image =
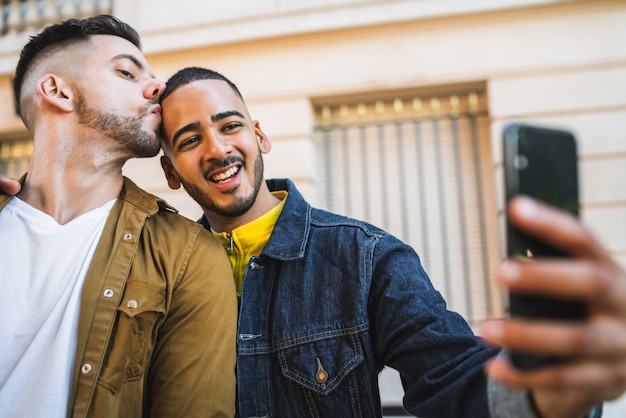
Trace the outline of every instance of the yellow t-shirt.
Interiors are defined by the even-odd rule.
[[[249,261],[251,257],[259,255],[268,241],[277,220],[284,206],[287,195],[287,191],[278,191],[271,193],[277,198],[282,201],[278,205],[260,217],[247,224],[241,226],[233,230],[229,233],[211,231],[215,237],[219,240],[227,251],[231,264],[236,284],[237,294],[240,298],[245,273]]]

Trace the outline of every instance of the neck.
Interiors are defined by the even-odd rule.
[[[75,152],[64,153],[59,150],[49,149],[42,151],[35,150],[29,165],[28,173],[23,187],[18,195],[23,201],[53,217],[60,224],[65,224],[85,213],[96,208],[118,196],[123,185],[122,168],[123,162],[98,162],[98,158],[83,153]]]
[[[203,208],[204,213],[212,229],[217,232],[229,232],[241,226],[248,224],[266,213],[282,202],[270,192],[265,181],[263,181],[254,203],[250,209],[240,216],[232,217],[222,216]]]

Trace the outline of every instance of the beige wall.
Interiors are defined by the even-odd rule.
[[[325,97],[456,83],[486,82],[491,121],[493,170],[501,203],[501,163],[499,141],[503,125],[514,119],[571,128],[579,138],[583,219],[626,266],[626,34],[626,2],[622,0],[561,1],[535,0],[368,0],[326,0],[220,1],[188,0],[166,1],[113,1],[113,13],[132,24],[143,35],[144,49],[158,77],[165,79],[184,66],[199,65],[218,70],[232,79],[241,89],[253,114],[273,142],[273,150],[266,158],[266,176],[294,178],[306,196],[315,204],[317,175],[312,138],[314,119],[312,102]],[[25,132],[13,113],[9,77],[28,33],[0,38],[0,140]],[[157,159],[129,161],[124,172],[149,190],[166,198],[187,216],[195,219],[201,212],[185,192],[168,190]],[[391,394],[383,395],[387,400],[399,394],[394,385]]]
[[[622,1],[568,2],[529,8],[433,17],[339,30],[293,34],[288,36],[205,46],[189,50],[154,54],[148,56],[159,76],[166,78],[179,68],[188,65],[203,65],[223,72],[239,85],[252,111],[274,143],[274,148],[266,159],[268,176],[288,176],[296,179],[309,198],[315,202],[315,174],[311,138],[313,119],[311,100],[326,96],[451,83],[487,81],[492,125],[494,173],[498,182],[501,177],[499,139],[502,126],[510,120],[523,120],[569,128],[577,134],[580,144],[583,217],[621,261],[626,262],[626,152],[626,4]],[[188,216],[195,217],[198,212],[182,193],[170,193],[165,187],[155,163],[129,164],[129,173],[138,179],[148,166],[155,175],[145,176],[145,184],[178,205]],[[249,28],[264,27],[264,21],[251,19]]]
[[[626,194],[624,184],[626,164],[626,2],[618,0],[568,1],[502,1],[368,0],[316,0],[251,2],[242,0],[229,2],[182,0],[158,3],[138,0],[113,3],[113,13],[130,22],[142,33],[145,51],[158,76],[165,79],[182,66],[201,65],[221,71],[234,80],[242,90],[254,115],[274,142],[273,152],[266,157],[266,175],[294,177],[309,199],[315,202],[315,167],[311,137],[313,117],[311,101],[322,97],[453,83],[481,81],[487,82],[492,125],[494,175],[500,180],[499,136],[503,125],[510,120],[525,120],[571,128],[580,140],[583,217],[622,262],[626,262]],[[10,76],[27,33],[0,37],[0,140],[25,132],[12,111]],[[174,192],[167,189],[157,161],[130,161],[125,172],[142,185],[166,198],[194,219],[200,212],[183,191]]]
[[[305,33],[239,42],[227,40],[191,50],[152,55],[150,59],[161,77],[167,77],[179,68],[188,65],[201,65],[223,72],[239,85],[254,116],[260,120],[265,131],[273,141],[274,148],[266,158],[267,176],[288,176],[295,179],[309,199],[315,202],[316,177],[311,136],[313,121],[311,101],[328,96],[453,83],[483,81],[487,82],[489,106],[492,120],[492,160],[502,206],[500,138],[503,125],[510,120],[522,120],[572,129],[580,140],[582,217],[626,266],[626,76],[626,1],[588,1],[584,2],[563,2],[524,9],[512,9],[443,16],[417,16],[392,22],[369,26]],[[386,369],[381,377],[382,397],[385,404],[400,404],[402,391],[396,374]],[[150,185],[193,217],[199,213],[183,192],[171,194],[164,188],[156,169]],[[626,397],[607,406],[607,418],[624,416]],[[269,30],[262,19],[249,21],[245,33]],[[217,28],[210,35],[229,37]],[[430,2],[413,1],[411,5],[418,7]],[[285,22],[270,17],[277,26]]]

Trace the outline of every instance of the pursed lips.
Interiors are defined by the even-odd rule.
[[[161,106],[158,104],[156,104],[151,107],[150,112],[152,114],[157,114],[160,118],[161,116]]]

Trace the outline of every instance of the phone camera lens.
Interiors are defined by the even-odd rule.
[[[519,155],[514,157],[513,162],[514,167],[518,170],[525,170],[528,166],[528,160],[526,156],[524,155]]]

